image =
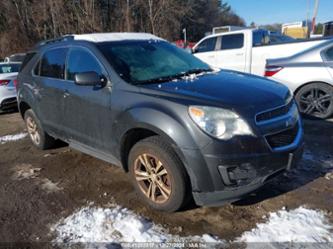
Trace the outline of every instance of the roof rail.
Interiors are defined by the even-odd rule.
[[[74,35],[65,35],[63,36],[62,36],[58,38],[42,41],[38,43],[37,43],[36,47],[39,47],[44,46],[48,44],[59,42],[65,41],[72,40],[74,39]]]

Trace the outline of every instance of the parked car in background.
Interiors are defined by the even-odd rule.
[[[333,21],[329,21],[331,22],[324,23],[323,31],[323,35],[326,36],[333,36]]]
[[[43,43],[28,53],[18,79],[18,93],[19,109],[33,144],[42,149],[48,148],[59,138],[78,150],[119,166],[128,172],[138,193],[146,203],[158,210],[174,211],[182,207],[193,196],[197,205],[220,205],[225,202],[232,202],[255,190],[273,178],[294,166],[302,155],[303,139],[301,119],[292,95],[287,87],[264,78],[230,71],[214,71],[205,63],[185,51],[151,34],[124,33],[74,35]]]
[[[0,63],[0,110],[2,111],[13,108],[17,105],[16,90],[15,86],[17,77],[21,64],[22,63]]]
[[[23,62],[23,61],[25,57],[25,53],[18,53],[16,54],[10,55],[10,56],[5,58],[4,62]]]
[[[289,57],[277,59],[271,59],[267,60],[266,70],[265,75],[274,80],[282,83],[289,87],[294,94],[300,110],[302,113],[323,119],[332,116],[333,112],[333,41],[326,41],[326,42]]]
[[[236,31],[212,35],[205,37],[194,46],[193,51],[194,55],[205,62],[214,67],[219,68],[228,69],[264,76],[266,61],[267,59],[278,58],[289,56],[302,51],[326,41],[325,39],[310,40],[302,41],[292,41],[272,44],[268,30],[256,29],[245,29]]]

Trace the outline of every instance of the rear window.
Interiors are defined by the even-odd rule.
[[[40,72],[40,76],[52,78],[63,79],[65,78],[65,65],[66,57],[68,49],[66,48],[57,48],[48,51],[44,54],[41,61]]]
[[[12,73],[16,73],[19,72],[20,66],[20,64],[2,64],[4,65],[0,65],[0,74]]]
[[[244,35],[242,34],[234,34],[232,35],[223,35],[222,37],[221,46],[221,50],[232,49],[238,49],[243,47],[244,45]]]
[[[254,31],[253,32],[253,46],[257,46],[268,45],[270,40],[269,35],[269,33],[265,30],[256,30]]]
[[[326,52],[326,56],[329,61],[333,61],[333,47],[329,48]]]

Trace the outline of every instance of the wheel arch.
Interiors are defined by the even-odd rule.
[[[131,149],[135,144],[144,139],[153,136],[159,136],[165,141],[171,145],[174,151],[182,162],[185,164],[184,161],[185,159],[182,154],[180,149],[177,146],[177,145],[176,141],[167,134],[158,128],[145,124],[141,124],[126,131],[122,137],[121,136],[120,149],[120,155],[123,168],[127,173],[128,169],[128,156]]]
[[[21,116],[24,120],[24,115],[27,110],[31,109],[31,107],[27,102],[23,101],[20,102],[18,108],[19,106],[19,111],[21,115]]]
[[[308,85],[313,84],[320,83],[324,84],[333,88],[333,85],[329,83],[322,81],[310,81],[312,82],[308,82],[301,85],[297,87],[295,91],[294,90],[294,95],[296,95],[300,90],[302,88]]]

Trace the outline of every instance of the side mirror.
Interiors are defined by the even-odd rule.
[[[194,54],[198,52],[197,48],[192,48],[191,50],[192,54]]]
[[[88,72],[76,73],[75,76],[75,80],[74,78],[75,84],[85,86],[90,86],[103,85],[104,83],[104,79],[102,80],[100,76],[95,72],[94,72],[90,71],[92,72]]]

